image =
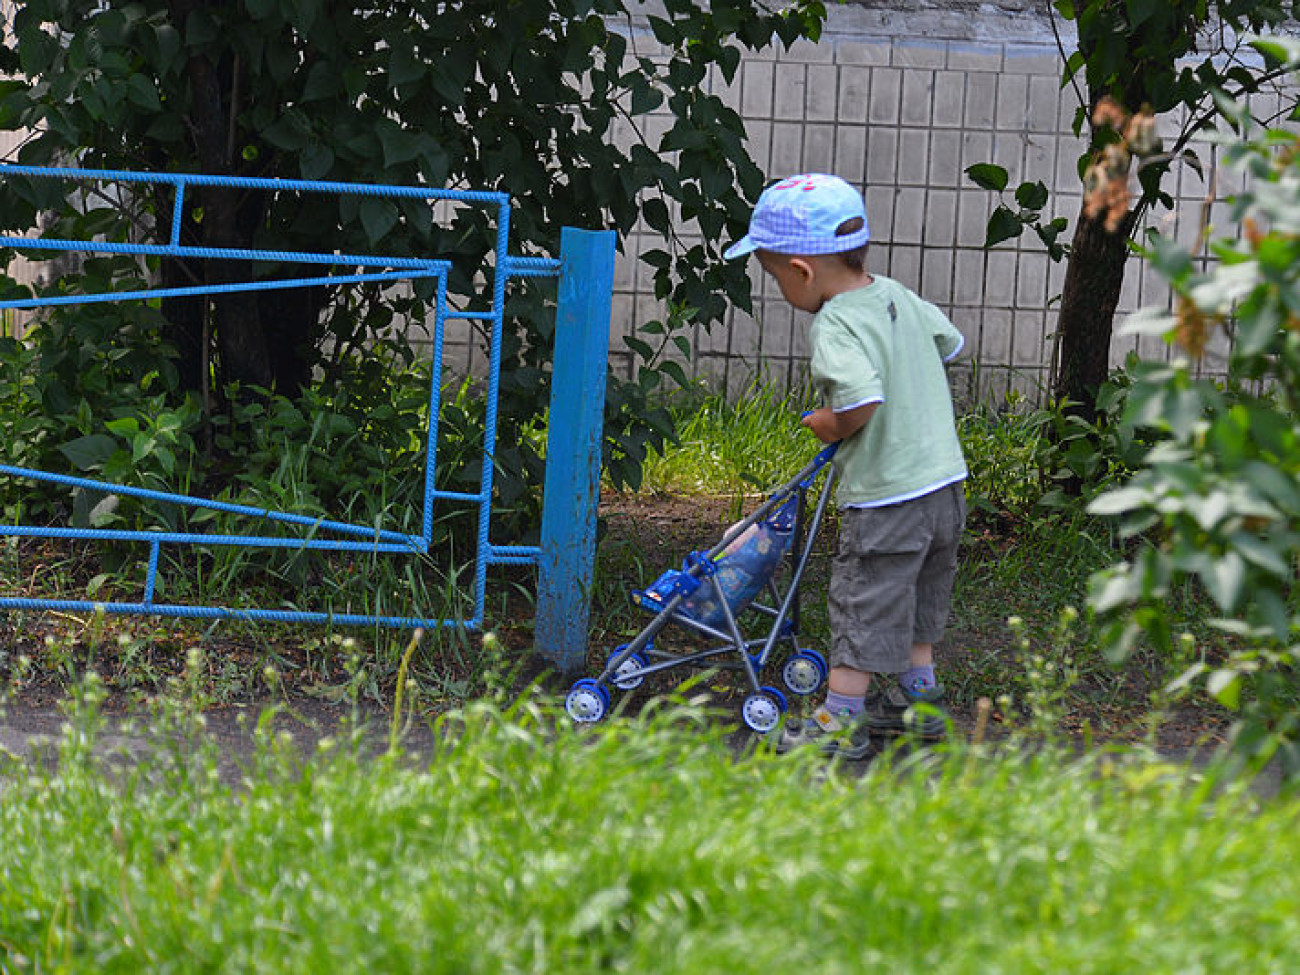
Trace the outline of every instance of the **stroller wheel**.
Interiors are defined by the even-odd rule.
[[[603,718],[608,709],[608,693],[592,679],[583,679],[575,683],[565,700],[565,710],[576,723],[594,723]]]
[[[820,687],[826,675],[825,667],[812,651],[802,650],[788,658],[782,669],[782,677],[787,689],[793,693],[803,696],[811,694]]]
[[[638,672],[648,664],[646,659],[641,653],[634,653],[618,666],[612,677],[612,682],[619,690],[631,690],[637,688],[643,683],[644,679]],[[627,645],[623,645],[615,649],[611,655],[611,658],[621,652]]]
[[[786,702],[783,695],[776,688],[764,687],[757,692],[748,696],[742,704],[742,718],[746,726],[760,734],[765,734],[773,730],[779,722],[781,715],[786,709]]]
[[[808,648],[800,648],[799,653],[810,657],[821,672],[822,681],[826,679],[829,673],[829,666],[824,656],[816,650]]]

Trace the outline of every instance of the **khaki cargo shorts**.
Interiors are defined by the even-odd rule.
[[[830,658],[831,667],[844,666],[871,673],[899,674],[910,667],[910,647],[915,643],[935,643],[943,637],[949,611],[959,543],[965,522],[966,506],[963,482],[957,482],[918,498],[879,508],[842,508],[838,551],[833,561],[828,600],[832,640]]]

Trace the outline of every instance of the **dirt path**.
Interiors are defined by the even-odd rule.
[[[359,729],[363,753],[378,757],[387,750],[389,742],[389,716],[372,707],[360,710],[355,724],[351,707],[304,698],[285,705],[284,701],[249,702],[212,709],[204,713],[205,733],[215,745],[220,776],[226,784],[237,789],[254,762],[257,749],[255,730],[264,708],[279,706],[272,725],[276,732],[288,734],[305,761],[311,760],[323,738],[340,738],[354,726]],[[20,761],[54,762],[68,719],[62,708],[49,704],[27,705],[18,703],[0,710],[0,755],[8,754]],[[98,749],[108,760],[129,762],[143,758],[160,745],[158,739],[140,730],[141,715],[109,709],[105,713],[105,726],[98,739]],[[403,752],[416,766],[428,763],[434,754],[434,736],[427,722],[412,721],[402,738]],[[1214,755],[1214,745],[1169,744],[1160,746],[1161,759],[1194,770],[1204,767]],[[1282,783],[1279,769],[1273,764],[1253,782],[1254,791],[1263,798],[1277,794]],[[738,755],[754,741],[749,733],[740,729],[730,739]],[[844,771],[858,776],[868,768],[871,755],[866,760],[844,763]],[[954,733],[969,736],[969,724],[958,717]]]
[[[314,755],[323,738],[339,739],[356,726],[361,737],[363,753],[378,756],[388,749],[390,729],[389,716],[372,707],[359,709],[355,718],[350,705],[326,703],[306,697],[298,699],[239,703],[206,710],[202,713],[205,735],[215,744],[220,775],[227,784],[237,785],[257,753],[257,729],[259,718],[267,709],[276,709],[270,726],[276,734],[287,734],[304,758]],[[23,760],[53,760],[70,721],[61,705],[12,703],[0,710],[0,750]],[[104,725],[96,743],[101,753],[126,759],[141,758],[160,745],[157,737],[142,728],[148,713],[110,703],[103,711]],[[402,736],[402,748],[417,762],[432,755],[433,736],[427,725],[415,720]]]

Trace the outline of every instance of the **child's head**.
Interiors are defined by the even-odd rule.
[[[864,275],[869,229],[862,195],[841,178],[823,174],[800,174],[780,181],[762,192],[751,219],[748,234],[724,252],[726,259],[756,253],[763,268],[777,280],[786,299],[803,310],[815,311],[828,296],[823,285]]]

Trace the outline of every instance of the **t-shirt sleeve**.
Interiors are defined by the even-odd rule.
[[[943,312],[934,305],[923,300],[918,300],[925,320],[930,330],[941,359],[946,363],[952,360],[959,354],[965,343],[964,337]]]
[[[879,369],[862,343],[843,320],[831,312],[819,315],[812,334],[810,372],[814,384],[832,410],[842,412],[865,404],[883,402],[884,386]]]

